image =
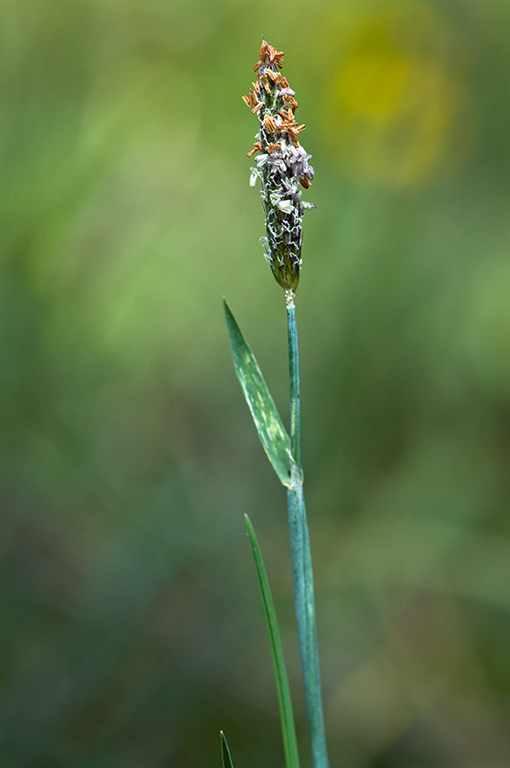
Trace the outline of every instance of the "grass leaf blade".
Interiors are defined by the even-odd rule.
[[[284,486],[289,487],[291,480],[291,445],[289,436],[282,422],[273,399],[268,389],[256,360],[227,302],[224,299],[224,307],[235,370],[251,412],[262,445],[277,475]]]
[[[286,764],[287,768],[299,768],[299,757],[291,697],[275,610],[268,579],[257,538],[248,515],[244,515],[251,544],[260,587],[265,617],[269,638],[276,683]]]
[[[222,768],[233,768],[233,765],[227,741],[225,735],[223,731],[220,732],[221,744]]]

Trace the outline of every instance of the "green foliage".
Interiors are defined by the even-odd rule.
[[[224,308],[230,340],[235,370],[253,418],[262,445],[276,473],[283,485],[288,487],[291,482],[292,457],[290,440],[263,377],[257,362],[247,343],[237,322],[227,302],[224,299]]]
[[[221,750],[222,764],[222,768],[234,768],[231,757],[230,752],[225,734],[222,732],[220,733],[221,743]]]
[[[211,764],[219,725],[236,736],[236,764],[245,768],[281,766],[281,734],[273,703],[258,595],[248,587],[253,570],[238,509],[261,521],[268,536],[264,554],[283,632],[290,622],[285,521],[232,375],[219,302],[224,293],[242,312],[253,350],[264,350],[264,375],[285,420],[284,329],[279,327],[281,291],[269,274],[258,239],[265,231],[245,158],[255,132],[253,117],[240,99],[262,30],[284,50],[317,176],[309,195],[318,209],[307,217],[298,313],[311,321],[301,325],[304,460],[312,538],[332,766],[510,766],[508,736],[510,689],[510,300],[509,220],[510,114],[508,99],[510,8],[509,2],[430,0],[313,2],[294,0],[291,13],[276,13],[274,3],[213,3],[208,0],[1,0],[0,349],[0,765],[63,768],[191,768]],[[289,671],[299,663],[289,647]]]
[[[266,571],[257,538],[248,515],[244,515],[251,544],[260,587],[273,664],[275,675],[286,764],[287,768],[299,768],[299,759],[292,704],[284,658],[273,600]]]

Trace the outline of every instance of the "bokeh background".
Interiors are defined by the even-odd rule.
[[[348,768],[508,768],[510,761],[510,4],[505,0],[261,0],[0,0],[1,277],[0,282],[1,482],[0,555],[0,767],[5,768],[192,768],[219,765],[219,729],[226,731],[237,767],[284,765],[268,644],[242,513],[249,513],[260,537],[275,596],[293,689],[304,766],[309,760],[289,571],[284,494],[257,441],[230,359],[220,299],[226,294],[256,354],[283,415],[288,416],[284,298],[262,257],[263,222],[258,193],[248,187],[250,149],[258,123],[239,97],[249,89],[262,36],[286,54],[284,71],[297,93],[303,140],[318,174],[306,197],[318,204],[305,218],[304,263],[298,301],[302,364],[303,444],[307,500],[315,565],[326,718],[332,765]]]

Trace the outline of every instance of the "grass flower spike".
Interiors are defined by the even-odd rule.
[[[309,162],[311,157],[297,139],[306,126],[297,124],[295,114],[298,104],[286,78],[280,72],[283,54],[263,41],[254,69],[258,72],[257,79],[248,95],[242,95],[244,103],[259,117],[259,129],[253,147],[248,156],[259,153],[255,159],[256,166],[251,169],[250,185],[254,187],[259,177],[262,182],[262,197],[266,223],[265,256],[277,281],[292,298],[298,285],[301,262],[302,228],[302,218],[305,209],[316,207],[313,203],[303,202],[300,185],[306,190],[311,184],[315,172]]]
[[[265,254],[276,280],[285,291],[289,369],[290,431],[287,431],[255,358],[228,304],[223,302],[235,369],[263,447],[279,479],[287,491],[287,507],[294,600],[310,735],[313,768],[328,768],[320,679],[311,552],[303,490],[303,473],[301,464],[299,359],[295,299],[301,265],[302,221],[304,210],[316,206],[302,201],[302,189],[310,186],[315,171],[309,164],[310,157],[297,139],[305,127],[295,120],[297,105],[294,92],[280,72],[283,54],[263,41],[255,68],[258,77],[247,96],[243,95],[244,102],[259,119],[259,130],[249,156],[256,155],[256,166],[251,169],[250,185],[254,186],[260,177],[262,184],[262,198],[266,221]],[[299,755],[289,686],[275,612],[266,571],[251,522],[247,517],[246,522],[255,562],[269,637],[279,703],[286,768],[299,768]],[[223,768],[233,768],[226,740],[222,735]]]

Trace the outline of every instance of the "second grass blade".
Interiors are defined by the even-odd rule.
[[[287,768],[299,768],[299,760],[297,742],[292,705],[288,680],[274,606],[267,575],[256,536],[249,517],[245,515],[246,525],[252,548],[257,572],[270,644],[272,658],[275,675],[286,764]]]
[[[234,768],[231,757],[230,752],[225,734],[221,731],[220,733],[221,743],[222,768]]]

